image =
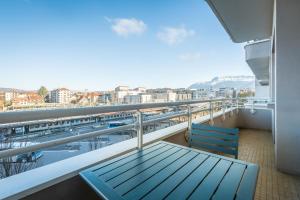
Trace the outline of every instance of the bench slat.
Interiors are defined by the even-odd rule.
[[[92,187],[97,194],[101,199],[102,199],[105,195],[106,199],[115,200],[124,200],[124,198],[123,198],[116,193],[112,192],[112,188],[96,176],[94,175],[92,171],[83,171],[85,172],[81,172],[80,175],[88,184],[88,185]]]
[[[181,156],[187,153],[188,152],[187,150],[183,151],[182,149],[178,148],[174,148],[169,151],[161,154],[148,161],[142,163],[134,167],[129,170],[125,171],[117,176],[106,182],[108,183],[114,188],[127,181],[132,178],[138,174],[151,167],[160,162],[162,162],[166,161],[166,164],[169,160],[169,162],[174,161],[171,159],[175,159],[178,157],[176,156]]]
[[[196,157],[188,164],[183,167],[170,177],[162,183],[147,195],[142,199],[144,200],[163,199],[177,186],[188,176],[204,162],[208,157],[208,155],[200,154]]]
[[[196,135],[197,136],[193,135],[191,137],[192,142],[195,141],[195,142],[199,141],[205,143],[218,145],[222,146],[226,146],[235,148],[239,146],[238,145],[237,141],[231,140],[225,140],[214,138],[203,137]]]
[[[188,163],[189,164],[194,160],[198,159],[194,159],[198,154],[194,152],[189,152],[189,153],[178,159],[174,162],[163,169],[161,170],[146,181],[136,187],[124,196],[124,198],[129,199],[135,200],[136,199],[140,199],[144,196],[154,188],[158,186],[158,187],[162,187],[159,184],[161,183],[169,177]],[[144,174],[140,174],[139,176],[144,177]],[[202,156],[203,161],[205,157]],[[189,166],[191,166],[190,165],[186,165]]]
[[[222,152],[228,154],[233,155],[237,155],[238,153],[239,152],[235,149],[227,148],[219,146],[213,145],[202,143],[199,141],[192,141],[192,146],[195,146],[199,148],[202,148],[214,151]]]
[[[210,157],[204,162],[191,174],[174,190],[166,197],[167,200],[182,199],[187,199],[188,197],[193,191],[201,181],[203,181],[206,176],[210,171],[216,164],[220,159],[215,157]]]
[[[218,127],[200,124],[192,124],[192,130],[188,133],[190,133],[189,138],[189,145],[192,147],[199,147],[204,149],[216,151],[221,152],[232,155],[234,155],[236,159],[238,156],[238,137],[239,139],[238,131],[240,130],[236,129],[222,128]]]
[[[97,168],[92,169],[97,175],[101,175],[110,171],[113,169],[117,168],[122,165],[131,161],[137,159],[146,155],[150,153],[158,150],[164,147],[166,147],[166,144],[158,144],[156,145],[149,147],[151,148],[146,148],[146,149],[142,151],[138,151],[131,155],[123,156],[113,159],[108,162],[106,162],[97,166]]]
[[[246,167],[246,165],[241,164],[237,163],[233,163],[229,170],[220,184],[218,189],[216,193],[214,194],[213,199],[234,199],[237,189],[241,180]]]
[[[252,200],[254,197],[257,179],[259,168],[257,165],[252,164],[248,164],[243,176],[238,190],[236,196],[236,200]]]
[[[192,127],[192,129],[198,129],[202,130],[213,131],[225,133],[232,134],[237,134],[239,133],[239,129],[235,128],[224,128],[213,126],[202,124],[194,124],[193,122]]]
[[[131,169],[138,165],[140,165],[145,162],[150,162],[157,156],[164,156],[164,154],[169,155],[168,151],[169,153],[175,152],[171,150],[175,148],[176,147],[169,146],[165,146],[156,151],[154,151],[139,158],[126,163],[121,166],[117,168],[112,168],[112,170],[102,175],[101,178],[106,181],[111,179],[122,173]]]
[[[218,163],[212,170],[205,179],[194,191],[190,197],[189,200],[199,200],[199,197],[201,197],[201,199],[210,199],[221,181],[227,172],[232,163],[232,162],[226,160],[222,160],[218,162]]]
[[[119,193],[119,194],[123,194],[128,191],[132,189],[141,183],[149,178],[154,174],[155,174],[169,165],[178,159],[184,156],[190,152],[187,150],[180,150],[174,154],[164,159],[161,159],[160,162],[159,162],[152,166],[150,166],[141,170],[138,168],[132,170],[133,176],[132,175],[130,179],[127,179],[123,180],[124,182],[116,187],[114,186],[116,185],[111,185],[114,187],[115,191]],[[121,180],[125,177],[120,177]]]
[[[206,131],[196,129],[192,129],[192,135],[199,135],[207,137],[213,137],[223,139],[233,140],[237,140],[238,139],[238,135],[223,134],[221,133]]]

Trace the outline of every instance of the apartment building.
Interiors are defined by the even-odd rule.
[[[124,103],[127,104],[135,104],[148,103],[152,102],[152,95],[148,94],[140,94],[136,95],[126,95],[124,98]]]
[[[144,87],[136,87],[138,88],[134,88],[133,90],[138,92],[141,93],[145,93],[146,92],[146,88]]]
[[[11,101],[19,95],[20,94],[14,91],[4,91],[2,92],[1,93],[1,94],[3,98],[4,102],[9,102]]]
[[[192,92],[192,99],[194,100],[199,99],[203,99],[208,98],[208,90],[204,89],[193,89],[191,90]]]
[[[115,95],[114,91],[105,91],[107,92],[102,92],[98,99],[98,102],[104,104],[109,104],[114,102],[115,100]]]
[[[229,88],[223,87],[225,88],[220,88],[217,90],[216,91],[216,97],[231,98],[237,97],[236,96],[237,92],[236,91],[234,88]]]
[[[5,93],[0,93],[0,111],[4,110],[5,101],[4,94]]]
[[[181,88],[173,90],[176,94],[176,101],[180,101],[191,100],[192,98],[192,91],[184,88]]]
[[[127,86],[119,86],[115,88],[115,99],[116,103],[125,103],[125,96],[130,96],[134,96],[138,95],[142,93],[145,93],[146,89],[142,87],[140,87],[133,89],[129,89],[129,87]],[[128,98],[131,99],[128,97],[127,99],[128,101]],[[137,96],[136,98],[138,98]]]
[[[128,91],[129,90],[129,86],[119,86],[115,88],[115,90],[116,92],[121,91]]]
[[[57,88],[59,89],[52,90],[50,93],[50,99],[51,103],[55,103],[66,104],[70,103],[71,99],[71,91],[69,89],[63,88]]]

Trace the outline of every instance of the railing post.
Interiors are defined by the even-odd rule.
[[[191,141],[190,142],[191,138],[192,124],[192,115],[191,106],[189,105],[187,105],[187,109],[188,121],[188,136],[189,144],[192,144],[190,143]]]
[[[222,117],[224,121],[226,119],[225,110],[225,101],[222,101]]]
[[[214,125],[213,116],[213,104],[210,100],[210,125]]]
[[[239,100],[240,99],[236,98],[236,111],[237,115],[239,111]]]
[[[143,146],[143,118],[142,113],[139,109],[137,112],[137,125],[136,123],[137,127],[136,125],[137,133],[137,146],[139,150],[141,150]]]
[[[255,113],[254,106],[254,99],[252,99],[251,112],[253,115]]]
[[[233,100],[231,98],[230,109],[230,115],[233,116]]]

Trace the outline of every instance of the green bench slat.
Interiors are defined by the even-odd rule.
[[[208,175],[200,185],[194,190],[192,194],[189,198],[191,200],[198,200],[200,196],[201,198],[202,199],[210,199],[216,189],[228,170],[232,163],[231,161],[224,160],[220,160],[217,164]]]
[[[257,165],[252,164],[248,164],[245,170],[244,174],[240,183],[240,185],[236,195],[236,200],[252,200],[254,197],[255,192],[256,184],[259,168]]]
[[[236,140],[238,139],[238,135],[232,135],[219,133],[215,132],[211,132],[202,130],[192,129],[191,133],[193,133],[191,134],[195,136],[198,135],[208,137],[213,137],[223,139],[232,140]]]
[[[234,199],[234,198],[240,182],[241,180],[246,167],[246,165],[241,164],[237,163],[233,163],[220,184],[217,191],[214,195],[212,199],[216,200],[229,199]]]
[[[163,199],[164,198],[175,188],[200,165],[208,158],[208,155],[200,154],[197,155],[197,156],[186,165],[180,169],[178,171],[163,182],[157,187],[144,197],[143,196],[143,200]]]
[[[203,180],[213,167],[217,164],[220,159],[215,157],[210,157],[206,160],[194,171],[179,185],[165,198],[169,200],[180,199],[187,199],[188,197],[202,180]]]
[[[207,144],[196,141],[192,141],[192,146],[196,146],[198,147],[207,149],[215,151],[222,152],[227,154],[236,155],[238,154],[238,151],[236,149],[226,148],[220,146],[212,145]]]
[[[87,169],[90,171],[95,171],[99,170],[99,169],[112,164],[116,162],[118,162],[122,160],[128,158],[126,157],[136,156],[136,154],[140,154],[141,156],[142,151],[138,150],[134,150],[126,154],[118,156],[114,158],[110,159],[106,161],[96,165],[89,168]],[[145,150],[147,150],[155,147],[159,145],[161,146],[161,145],[165,146],[167,144],[158,143],[154,143],[156,144],[150,145],[145,147]]]
[[[150,161],[157,156],[164,156],[161,154],[165,154],[169,155],[168,153],[169,151],[172,152],[171,150],[176,147],[172,146],[165,146],[156,151],[154,151],[148,154],[126,163],[121,166],[110,171],[102,175],[101,176],[102,179],[106,181],[111,179],[138,165],[140,165],[145,162]]]
[[[178,157],[178,155],[183,155],[189,151],[187,150],[184,151],[180,148],[174,147],[176,148],[172,148],[171,150],[161,154],[145,162],[140,164],[121,174],[106,182],[109,184],[114,188],[137,175],[145,170],[146,170],[151,167],[160,162],[170,161],[174,161],[171,159],[174,159]]]
[[[129,192],[124,195],[124,198],[133,200],[142,198],[148,193],[165,180],[173,174],[184,166],[186,165],[194,159],[199,154],[195,152],[190,152],[181,157],[171,164],[167,166],[163,169],[159,171],[159,172],[153,175],[148,179],[144,182],[140,184],[133,189]],[[142,173],[137,176],[145,177],[144,173]],[[206,157],[204,156],[200,156],[204,159]]]
[[[197,136],[193,135],[191,137],[191,142],[196,141],[200,141],[204,143],[220,145],[221,146],[227,146],[231,147],[236,148],[238,147],[238,143],[239,142],[230,140],[225,140],[214,138],[203,137],[196,135]]]
[[[202,124],[194,124],[193,122],[192,127],[192,129],[197,129],[209,131],[213,131],[226,133],[231,134],[237,134],[239,133],[239,129],[235,128],[224,128],[218,127]]]
[[[112,191],[111,187],[106,184],[100,179],[96,176],[94,175],[92,171],[83,171],[85,172],[81,172],[80,175],[88,184],[88,185],[92,187],[97,194],[101,199],[102,199],[105,195],[106,199],[113,200],[124,200],[124,198],[123,198],[116,193]]]
[[[94,169],[92,169],[98,176],[106,173],[123,165],[131,161],[144,156],[150,153],[158,150],[162,148],[168,146],[165,144],[157,144],[159,145],[155,145],[142,151],[135,151],[134,154],[121,156],[104,163],[101,166],[101,164]]]
[[[238,156],[238,140],[239,136],[238,134],[239,130],[237,129],[223,128],[207,125],[199,124],[192,124],[192,130],[190,131],[189,140],[189,145],[192,147],[198,147],[210,150],[221,152],[228,154],[234,155],[236,159]]]
[[[113,188],[114,187],[115,191],[119,193],[119,194],[123,194],[128,191],[140,184],[144,181],[151,177],[154,173],[155,174],[169,165],[190,152],[190,151],[183,149],[182,149],[171,155],[166,158],[161,160],[155,164],[151,166],[142,166],[141,168],[137,168],[126,174],[126,176],[118,178],[119,179],[115,182],[111,184]]]

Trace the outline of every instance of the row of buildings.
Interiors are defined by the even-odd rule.
[[[175,89],[168,88],[148,89],[143,87],[139,87],[132,89],[127,86],[118,86],[113,91],[91,92],[78,92],[72,91],[66,88],[60,88],[50,91],[46,97],[42,97],[36,92],[22,92],[22,93],[13,91],[5,92],[0,92],[0,109],[3,110],[6,106],[14,109],[28,107],[50,107],[54,105],[72,105],[91,106],[105,104],[128,104],[151,103],[172,102],[179,101],[225,97],[236,97],[238,92],[247,94],[252,91],[248,89],[237,91],[233,88],[205,89],[187,89],[183,88]]]
[[[37,92],[21,92],[11,91],[7,91],[5,92],[0,92],[0,110],[5,110],[6,107],[21,107],[30,105],[34,105],[43,104],[44,102],[44,98],[36,93]]]
[[[131,89],[127,86],[120,86],[115,89],[113,96],[115,97],[114,102],[121,104],[130,104],[147,103],[154,102],[152,103],[170,102],[190,100],[201,99],[215,98],[222,97],[237,97],[237,91],[233,88],[206,89],[187,89],[183,88],[175,89],[168,88],[150,89],[146,89],[141,87],[133,89]]]

